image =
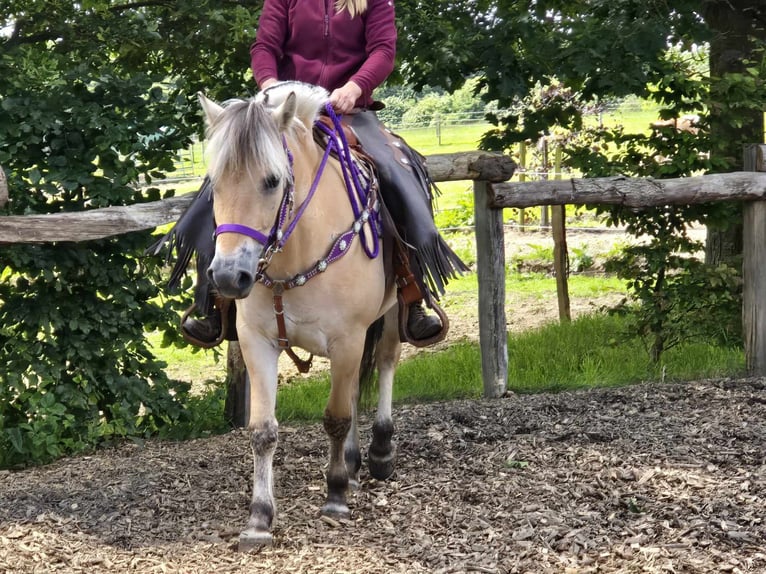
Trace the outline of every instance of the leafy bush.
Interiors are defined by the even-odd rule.
[[[533,272],[548,271],[552,270],[554,256],[553,247],[536,244],[527,244],[528,251],[524,253],[514,253],[510,258],[508,268],[518,272]]]
[[[150,184],[173,170],[173,158],[200,128],[195,91],[222,90],[228,98],[246,92],[252,81],[241,73],[248,56],[232,54],[229,42],[251,36],[259,11],[243,6],[216,7],[209,3],[118,5],[104,0],[76,3],[12,0],[3,19],[16,29],[0,36],[0,162],[8,178],[10,201],[2,210],[7,214],[54,213],[159,200],[159,189],[139,190],[139,183]],[[180,301],[158,296],[164,282],[159,261],[142,255],[152,237],[144,232],[86,243],[5,247],[0,255],[0,467],[41,462],[119,439],[171,434],[177,428],[192,433],[199,423],[184,407],[189,402],[188,385],[169,380],[144,339],[144,329],[165,331],[168,344],[178,340],[176,325]]]
[[[583,272],[593,267],[594,263],[594,259],[587,251],[586,247],[579,248],[573,247],[571,250],[572,255],[569,262],[571,271],[576,272]]]
[[[4,250],[4,270],[0,279],[0,346],[3,350],[0,369],[0,468],[27,462],[44,462],[63,454],[79,451],[107,441],[132,436],[148,436],[185,418],[183,403],[188,395],[188,386],[167,380],[162,370],[164,365],[152,357],[142,337],[144,324],[165,322],[164,313],[170,309],[148,304],[156,294],[157,271],[130,253],[145,244],[147,236],[143,233],[117,240],[107,240],[72,246],[16,247]]]
[[[460,197],[457,202],[457,207],[438,211],[435,215],[435,222],[438,228],[443,229],[454,229],[470,227],[472,228],[474,224],[474,210],[473,199],[470,197]]]

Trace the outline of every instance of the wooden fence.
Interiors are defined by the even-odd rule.
[[[662,180],[619,177],[509,183],[515,164],[505,155],[486,152],[475,152],[433,155],[427,158],[428,171],[436,182],[467,180],[474,181],[475,226],[477,253],[479,323],[484,393],[486,397],[499,397],[506,393],[508,357],[505,312],[505,262],[502,209],[507,208],[596,204],[621,205],[637,209],[672,204],[692,204],[721,201],[745,201],[744,236],[744,293],[743,312],[747,365],[749,373],[766,376],[766,200],[766,145],[748,147],[744,172]],[[153,228],[176,220],[193,198],[189,195],[152,203],[63,214],[0,217],[0,244],[91,240]],[[242,379],[242,365],[235,348],[229,359],[229,370],[238,373],[235,378]],[[563,237],[563,206],[554,212],[554,226]]]
[[[0,244],[23,243],[33,244],[66,241],[82,241],[105,238],[131,232],[151,229],[177,220],[194,197],[192,193],[181,196],[149,203],[111,207],[75,212],[50,214],[0,217]],[[427,156],[427,164],[430,176],[437,182],[471,180],[492,183],[506,181],[512,177],[515,165],[508,157],[498,153],[476,151]]]
[[[621,205],[638,210],[665,205],[684,205],[723,201],[744,201],[743,272],[743,323],[747,369],[751,375],[766,376],[766,200],[766,145],[753,145],[746,148],[744,167],[748,171],[673,179],[630,178],[621,177],[485,184],[477,182],[475,196],[480,332],[485,397],[499,397],[507,391],[507,336],[504,310],[505,294],[502,212],[503,208],[524,208],[536,206],[592,205]]]

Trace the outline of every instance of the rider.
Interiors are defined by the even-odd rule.
[[[403,243],[408,246],[410,263],[423,297],[431,304],[431,295],[443,291],[443,286],[456,272],[465,270],[465,266],[439,235],[433,222],[431,185],[421,157],[383,127],[373,110],[383,108],[382,104],[373,100],[372,92],[393,72],[397,34],[395,24],[393,0],[265,0],[255,41],[250,48],[253,75],[260,89],[264,90],[278,81],[298,81],[322,86],[330,92],[330,102],[337,113],[345,115],[367,154],[374,158],[381,185],[382,197],[394,221]],[[407,327],[413,340],[430,340],[444,328],[439,319],[424,312],[421,299],[409,304]],[[217,339],[221,330],[220,314],[208,306],[205,319],[185,318],[181,329],[201,342]],[[204,271],[205,264],[198,261],[198,271]]]

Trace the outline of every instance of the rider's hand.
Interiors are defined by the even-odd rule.
[[[330,103],[332,104],[335,111],[342,114],[347,113],[354,109],[357,101],[362,94],[361,88],[354,81],[348,81],[346,84],[339,88],[334,90],[330,95]]]

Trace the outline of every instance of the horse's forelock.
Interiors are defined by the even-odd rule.
[[[284,102],[291,93],[295,93],[297,100],[297,106],[295,118],[305,129],[310,130],[329,98],[329,93],[322,87],[296,81],[278,82],[264,91],[256,98],[270,108],[276,108]]]
[[[214,182],[224,177],[242,178],[246,175],[252,177],[256,174],[274,174],[287,179],[289,171],[281,137],[270,111],[255,99],[230,101],[219,118],[210,128],[208,133],[212,159],[210,167],[210,175]]]

